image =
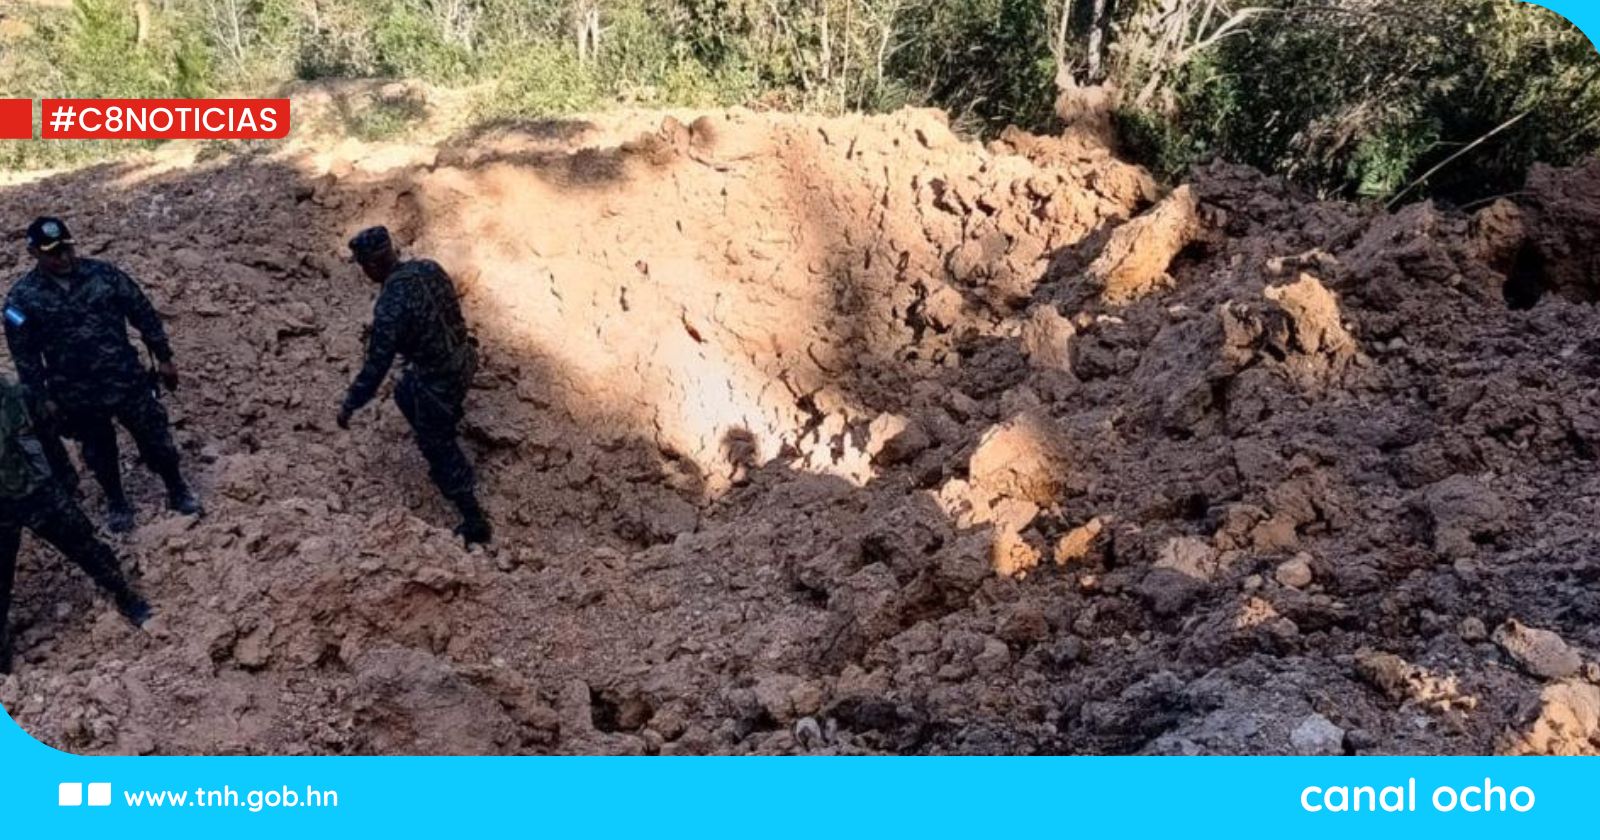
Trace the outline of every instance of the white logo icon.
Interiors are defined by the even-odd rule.
[[[63,782],[58,785],[58,807],[76,807],[84,805],[84,784],[77,782]],[[93,807],[102,807],[111,805],[111,784],[106,782],[96,782],[87,784],[88,792],[87,805]]]

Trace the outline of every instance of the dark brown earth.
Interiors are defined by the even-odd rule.
[[[1595,313],[1600,166],[1536,172],[1525,195],[1470,215],[1422,203],[1390,215],[1312,199],[1253,171],[1215,164],[1170,191],[1089,140],[1010,134],[986,148],[953,137],[937,112],[885,116],[824,119],[738,112],[501,127],[429,147],[354,144],[222,157],[179,167],[111,165],[0,187],[0,227],[13,243],[35,213],[66,215],[86,253],[115,260],[140,278],[167,318],[188,383],[170,402],[181,446],[212,511],[198,523],[159,512],[156,483],[134,465],[142,526],[119,546],[161,612],[150,634],[128,629],[75,570],[30,542],[17,583],[18,673],[0,682],[0,704],[48,744],[90,753],[664,753],[759,752],[1378,753],[1593,752],[1600,748],[1600,561],[1591,524],[1600,520],[1600,326]],[[377,221],[453,272],[486,353],[465,428],[501,538],[490,551],[462,551],[396,410],[386,402],[341,433],[333,409],[357,363],[373,290],[341,256],[346,236]],[[22,271],[18,246],[0,255],[0,275]]]

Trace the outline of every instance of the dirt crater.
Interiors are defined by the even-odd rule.
[[[1009,133],[986,147],[956,138],[936,111],[834,119],[735,112],[505,127],[431,147],[342,143],[170,168],[115,164],[0,188],[0,228],[17,231],[38,211],[66,215],[89,253],[118,261],[143,281],[167,318],[190,385],[171,402],[179,441],[213,508],[200,523],[155,514],[157,489],[140,473],[141,527],[121,545],[162,613],[152,634],[129,632],[63,564],[29,543],[14,612],[20,667],[0,684],[0,702],[32,734],[62,749],[95,753],[1348,752],[1594,752],[1595,624],[1596,407],[1589,194],[1565,187],[1600,170],[1536,174],[1523,201],[1466,215],[1421,203],[1389,215],[1312,199],[1250,170],[1215,164],[1170,191],[1090,140]],[[490,551],[463,552],[392,407],[383,403],[347,435],[333,427],[333,406],[356,365],[372,290],[340,256],[348,232],[378,221],[454,273],[485,352],[465,431],[503,537]],[[7,250],[0,271],[20,274],[22,255]]]

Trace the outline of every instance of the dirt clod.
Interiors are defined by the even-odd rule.
[[[1309,555],[1302,553],[1280,564],[1274,571],[1274,576],[1277,581],[1284,586],[1296,589],[1302,589],[1311,584],[1313,576]]]
[[[1175,190],[1144,214],[1117,228],[1099,257],[1088,268],[1088,275],[1099,288],[1101,298],[1106,304],[1119,305],[1131,303],[1152,293],[1169,281],[1168,269],[1179,252],[1202,234],[1199,207],[1193,188],[1186,185]]]
[[[1296,752],[1302,755],[1342,755],[1345,736],[1345,731],[1320,714],[1314,714],[1307,717],[1298,724],[1291,733],[1291,742]]]
[[[1582,666],[1582,657],[1555,633],[1548,630],[1526,626],[1512,618],[1496,628],[1493,637],[1494,642],[1523,669],[1533,676],[1549,679],[1561,679],[1575,674]]]

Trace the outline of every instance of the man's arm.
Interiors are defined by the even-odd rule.
[[[342,406],[344,415],[352,414],[371,401],[390,369],[397,354],[405,323],[406,309],[403,286],[389,283],[380,295],[374,307],[374,316],[363,366],[348,391]]]
[[[42,462],[44,472],[59,477],[63,485],[75,492],[78,485],[78,474],[53,427],[55,407],[49,399],[44,385],[45,371],[37,324],[29,323],[27,314],[20,304],[8,297],[4,304],[3,317],[7,341],[19,379],[19,385],[8,393],[7,399],[20,414],[24,426],[18,443],[37,469]]]
[[[167,335],[159,315],[137,282],[120,270],[113,268],[116,276],[116,282],[123,300],[127,319],[139,332],[145,344],[159,363],[168,364],[172,362],[173,355]]]
[[[8,296],[4,305],[4,333],[20,383],[39,396],[45,395],[45,368],[42,350],[36,325],[29,323],[30,314]]]
[[[0,433],[9,436],[25,456],[36,474],[47,478],[53,476],[53,470],[40,439],[35,433],[34,427],[20,389],[7,388],[0,410]]]

